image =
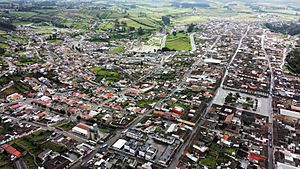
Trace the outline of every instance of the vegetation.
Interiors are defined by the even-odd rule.
[[[13,166],[11,162],[10,161],[10,160],[7,155],[6,155],[2,153],[0,153],[0,168],[3,169],[9,169],[13,168]]]
[[[96,67],[92,69],[94,70],[93,71],[96,75],[96,80],[101,80],[105,78],[107,81],[112,82],[116,82],[121,80],[121,76],[118,72],[111,70],[103,69]]]
[[[76,127],[76,123],[74,122],[70,121],[67,123],[62,124],[64,125],[57,126],[59,127],[66,131],[67,131],[71,130],[75,125]]]
[[[274,32],[281,33],[285,34],[294,35],[300,34],[300,27],[298,22],[291,22],[293,23],[285,24],[278,24],[266,23],[265,26],[269,29]]]
[[[42,61],[37,57],[32,57],[20,56],[20,58],[19,56],[17,60],[20,62],[20,65],[31,65],[37,63],[41,63]]]
[[[32,91],[31,87],[26,84],[25,84],[21,82],[18,81],[16,82],[10,87],[5,90],[1,91],[0,94],[0,98],[5,98],[9,95],[14,94],[12,93],[17,93],[24,94],[29,91]],[[6,80],[4,79],[0,79],[0,83],[2,80]]]
[[[120,46],[112,48],[109,52],[111,54],[115,54],[120,53],[125,51],[125,47],[123,46]]]
[[[66,148],[60,145],[47,141],[48,137],[50,136],[52,132],[48,131],[42,131],[26,137],[25,137],[16,141],[15,143],[26,150],[29,153],[35,156],[35,158],[38,154],[47,149],[50,149],[57,152],[61,153],[65,151],[66,149]]]
[[[295,49],[292,51],[287,55],[287,59],[286,60],[288,64],[288,68],[294,73],[300,74],[300,49],[298,48],[296,49]]]
[[[234,148],[223,147],[218,144],[214,143],[213,143],[209,146],[209,150],[208,153],[205,158],[200,160],[200,164],[208,167],[209,168],[214,168],[217,164],[224,163],[229,162],[227,161],[232,161],[232,160],[229,156],[233,154],[234,152],[235,154],[237,150],[238,149]]]
[[[182,51],[187,51],[191,50],[190,40],[186,33],[173,33],[173,34],[168,36],[167,39],[166,43],[166,47],[171,50]]]
[[[138,101],[137,105],[140,107],[144,108],[145,107],[149,107],[149,105],[154,103],[160,100],[158,99],[160,98],[156,98],[154,99],[146,100],[142,100]]]

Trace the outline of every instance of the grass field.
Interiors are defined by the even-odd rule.
[[[48,43],[61,43],[63,41],[60,39],[56,39],[52,40],[47,40]]]
[[[10,14],[17,17],[28,18],[32,17],[37,15],[39,13],[31,12],[27,11],[29,12],[12,11],[11,10]]]
[[[3,169],[9,169],[13,168],[13,166],[8,157],[8,156],[2,153],[0,153],[0,168]]]
[[[175,23],[186,24],[196,23],[194,24],[198,23],[208,22],[206,21],[208,21],[208,17],[198,16],[183,16],[185,17],[180,17],[175,19]]]
[[[26,84],[19,82],[17,82],[10,87],[0,92],[0,98],[5,98],[9,95],[13,94],[14,93],[18,93],[23,94],[27,92],[27,91],[31,91],[31,88]]]
[[[223,163],[227,163],[228,161],[232,161],[232,159],[227,155],[232,155],[232,153],[236,153],[237,149],[235,148],[221,147],[219,144],[213,143],[209,146],[209,151],[205,158],[200,160],[200,164],[207,166],[208,168],[212,168],[217,164]]]
[[[141,18],[136,19],[132,20],[134,19],[126,18],[120,18],[119,20],[120,24],[122,22],[126,22],[128,27],[133,27],[137,29],[138,28],[142,27],[144,29],[155,29],[153,28],[157,25],[152,24],[153,26],[154,27],[150,27],[151,23],[146,23],[150,21],[145,22],[145,19],[139,19]],[[136,22],[137,21],[139,22]]]
[[[0,48],[7,48],[8,46],[8,45],[4,43],[0,43]]]
[[[186,51],[191,50],[190,40],[188,36],[184,33],[177,33],[176,36],[172,35],[167,36],[166,47],[172,50],[181,51]]]
[[[75,125],[76,127],[76,123],[75,123],[71,121],[69,121],[69,122],[59,126],[61,128],[66,131],[67,131],[71,130]]]
[[[1,30],[0,31],[0,35],[6,34],[8,32]]]
[[[92,71],[96,74],[96,80],[102,80],[104,77],[107,81],[112,82],[116,82],[121,80],[121,76],[118,72],[111,70],[107,70],[95,67]]]
[[[20,139],[15,141],[16,144],[23,148],[27,151],[36,156],[43,151],[47,149],[50,149],[57,152],[61,152],[65,151],[65,148],[63,146],[47,141],[48,137],[50,136],[52,132],[48,131],[43,131],[36,133],[26,137]]]
[[[120,53],[125,51],[125,47],[123,46],[120,46],[112,48],[109,52],[111,54],[115,54]]]

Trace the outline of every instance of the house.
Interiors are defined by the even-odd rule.
[[[91,126],[88,125],[83,123],[80,123],[78,124],[74,127],[72,128],[72,132],[82,135],[88,138],[90,135]]]
[[[24,160],[24,158],[23,160],[22,158],[14,162],[14,168],[17,169],[29,169],[27,165]]]
[[[17,93],[13,93],[15,94],[12,94],[8,96],[7,97],[6,99],[11,102],[16,101],[23,99],[23,96]]]
[[[111,122],[113,119],[111,115],[110,114],[106,114],[102,117],[102,121],[107,124]]]
[[[53,159],[46,161],[43,166],[46,169],[65,169],[69,167],[70,163],[70,161],[64,157],[62,156],[58,156]]]
[[[38,156],[39,159],[43,162],[45,162],[52,151],[53,150],[47,149],[45,151],[41,152]]]
[[[145,155],[145,159],[148,160],[153,160],[157,153],[157,151],[154,147],[150,147],[147,149],[147,153]]]
[[[21,156],[21,152],[20,152],[10,145],[6,144],[5,143],[2,147],[5,151],[11,155],[15,155],[13,156],[20,157]]]

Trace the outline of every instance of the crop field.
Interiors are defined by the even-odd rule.
[[[16,11],[11,11],[10,14],[17,17],[28,18],[38,15],[38,13],[34,12],[30,12],[28,11],[24,12]]]
[[[202,23],[208,21],[208,17],[198,16],[186,16],[182,17],[176,18],[175,23],[185,24],[198,23]]]

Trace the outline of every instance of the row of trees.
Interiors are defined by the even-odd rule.
[[[294,23],[286,24],[278,24],[266,23],[265,26],[269,29],[274,32],[286,34],[293,35],[291,36],[295,35],[300,34],[300,28],[299,23],[293,22]]]
[[[15,30],[16,28],[14,25],[8,22],[0,21],[0,28],[2,28],[6,30]]]
[[[295,73],[296,73],[300,74],[300,49],[294,49],[293,51],[289,53],[286,60],[290,69]]]

